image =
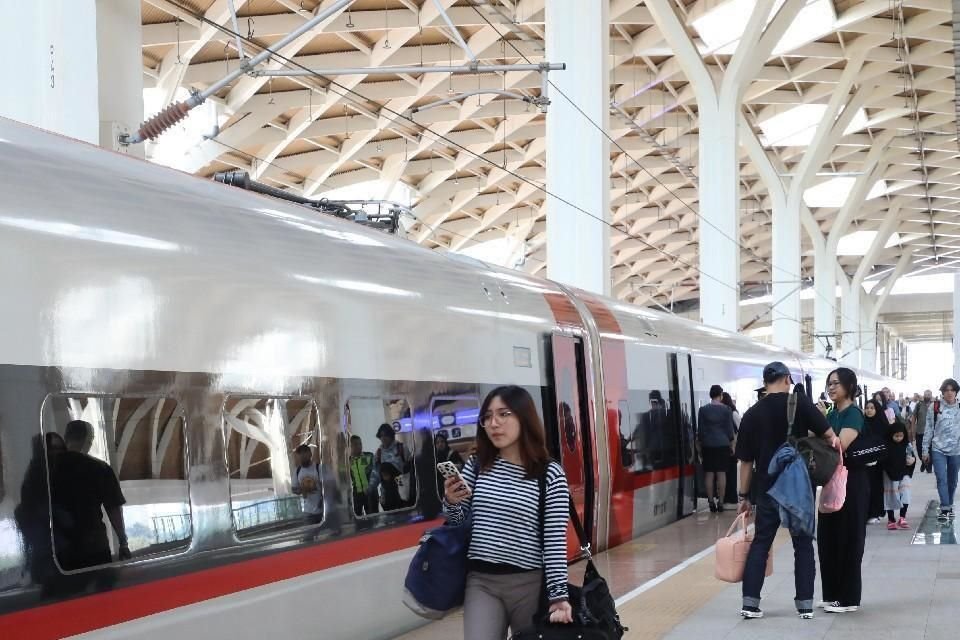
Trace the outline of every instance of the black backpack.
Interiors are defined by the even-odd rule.
[[[798,453],[805,461],[808,473],[812,481],[818,486],[824,486],[831,480],[840,462],[840,452],[819,436],[794,438],[792,434],[794,422],[795,422],[798,398],[796,393],[792,392],[788,394],[787,411],[788,425],[787,442],[795,447]]]

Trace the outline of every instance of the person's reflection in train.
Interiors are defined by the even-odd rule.
[[[572,408],[567,402],[561,402],[558,409],[558,419],[560,426],[563,439],[567,447],[571,452],[576,450],[577,428]]]
[[[374,453],[363,451],[363,443],[361,437],[353,434],[350,438],[350,454],[348,462],[352,488],[354,512],[356,516],[371,515],[379,512],[376,494]]]
[[[53,525],[57,559],[63,570],[73,570],[110,563],[112,559],[109,541],[103,520],[101,508],[106,511],[109,520],[117,536],[119,560],[131,558],[125,529],[122,508],[125,501],[118,479],[110,465],[87,454],[93,435],[93,427],[87,421],[75,420],[67,424],[64,436],[66,450],[60,457],[51,473],[51,498],[53,509]]]
[[[21,488],[21,502],[14,510],[15,521],[22,535],[29,573],[33,584],[41,586],[42,593],[48,594],[58,574],[53,559],[50,531],[50,518],[48,488],[48,466],[51,470],[57,463],[60,456],[66,449],[63,438],[58,433],[48,433],[44,436],[36,435],[32,441],[32,457],[28,465]]]
[[[333,460],[333,453],[330,447],[321,447],[320,456],[321,487],[324,518],[324,528],[329,531],[331,536],[340,536],[342,532],[342,523],[343,519],[341,511],[343,505],[338,478]],[[338,459],[342,460],[345,448],[346,437],[341,433],[337,439]]]
[[[647,470],[662,468],[666,461],[667,447],[665,446],[668,436],[667,429],[668,423],[665,403],[659,390],[652,390],[649,395],[650,409],[642,414],[640,427],[643,431],[645,447],[644,453],[646,457],[645,468]]]
[[[448,456],[441,452],[436,443],[442,442],[446,445],[446,435],[438,432],[434,438],[429,429],[421,429],[418,433],[418,440],[421,444],[420,451],[415,455],[414,466],[415,474],[420,482],[420,509],[423,519],[431,520],[437,517],[442,509],[441,499],[439,491],[442,486],[442,479],[437,472],[436,463],[448,460]],[[446,453],[450,453],[448,447]]]

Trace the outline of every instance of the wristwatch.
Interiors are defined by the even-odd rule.
[[[744,500],[749,499],[750,495],[749,492],[745,493],[739,493],[738,491],[738,497],[740,500]]]

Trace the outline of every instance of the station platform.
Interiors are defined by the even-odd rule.
[[[597,556],[595,562],[609,584],[624,623],[629,629],[624,640],[702,640],[781,638],[788,640],[867,638],[874,640],[943,640],[956,638],[960,627],[960,552],[953,523],[942,525],[936,521],[936,489],[933,475],[917,472],[913,484],[913,504],[908,514],[911,530],[887,531],[885,522],[868,525],[863,570],[863,600],[859,612],[833,615],[818,609],[813,620],[799,620],[793,606],[793,553],[786,530],[781,530],[775,545],[774,573],[765,581],[762,606],[765,618],[745,621],[740,617],[741,585],[724,583],[715,579],[713,545],[726,531],[735,516],[733,509],[714,515],[706,510]],[[396,640],[449,640],[462,637],[462,619],[459,613],[400,636]],[[572,581],[579,577],[572,569]]]

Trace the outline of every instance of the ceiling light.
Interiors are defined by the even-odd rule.
[[[721,54],[732,54],[736,47],[755,5],[755,0],[727,0],[716,5],[701,16],[693,20],[692,24],[708,48],[710,52]]]
[[[817,127],[823,119],[828,106],[820,104],[802,104],[791,108],[758,123],[762,132],[760,138],[761,143],[766,147],[806,146],[810,144],[816,132]],[[858,109],[844,133],[846,135],[857,131],[865,127],[868,121],[867,115],[863,109]]]
[[[937,273],[917,276],[903,276],[896,281],[891,291],[891,295],[950,293],[954,291],[954,273]],[[880,279],[864,281],[863,288],[869,293],[881,283]]]
[[[831,0],[811,0],[801,9],[791,23],[773,51],[773,55],[782,55],[796,48],[814,40],[832,30],[837,18],[835,7]]]
[[[755,7],[757,0],[727,0],[707,4],[711,6],[691,23],[711,53],[729,55],[734,52]],[[774,50],[774,55],[780,55],[830,32],[836,20],[836,13],[832,0],[809,0],[793,20]],[[778,12],[785,0],[776,1],[765,23],[765,27]]]
[[[836,177],[804,190],[803,199],[805,204],[809,207],[842,207],[847,200],[856,180],[852,177]],[[866,201],[885,194],[887,190],[886,181],[879,181],[873,185],[866,197]]]
[[[837,255],[850,256],[865,256],[875,239],[878,233],[877,231],[861,230],[846,235],[840,238],[837,250]],[[885,244],[885,248],[889,248],[900,243],[900,237],[898,233],[893,233]]]

